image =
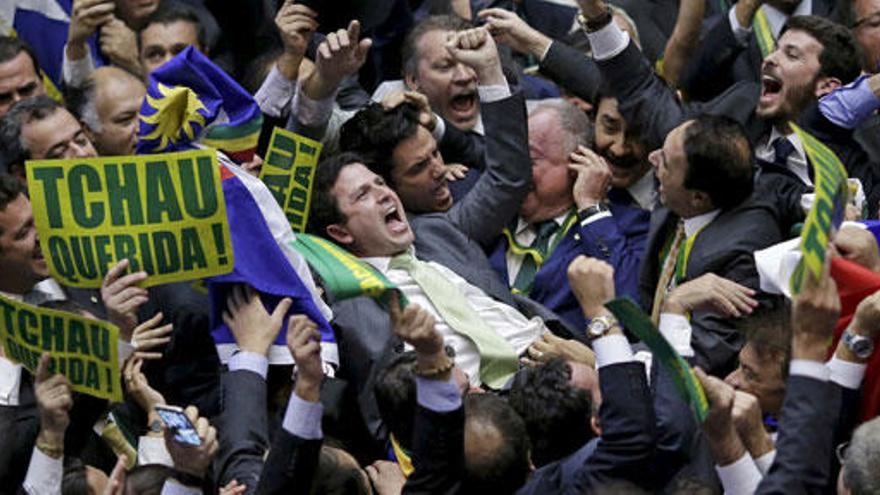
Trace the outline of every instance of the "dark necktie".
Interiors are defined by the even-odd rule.
[[[528,254],[525,255],[522,264],[514,282],[513,288],[524,294],[528,294],[532,289],[537,271],[549,254],[549,241],[558,228],[558,224],[553,220],[549,220],[538,224],[535,228],[537,235],[529,247],[539,253],[540,258],[540,264],[534,255]]]
[[[784,137],[779,137],[772,144],[774,151],[774,165],[785,168],[788,168],[788,157],[796,150],[790,140]]]

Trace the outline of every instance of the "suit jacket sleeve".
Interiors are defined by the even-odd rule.
[[[218,486],[224,486],[233,479],[248,486],[246,493],[254,493],[263,467],[263,456],[269,444],[268,438],[266,405],[266,384],[264,379],[252,371],[238,370],[225,373],[221,380],[221,398],[223,411],[218,422],[219,450],[216,462],[216,471],[218,475]]]
[[[603,429],[601,438],[595,451],[575,476],[573,493],[587,493],[589,489],[617,480],[627,480],[650,485],[645,475],[645,469],[652,464],[656,440],[654,407],[648,387],[644,365],[636,361],[605,366],[599,369],[600,383],[603,399],[599,414],[600,422]]]
[[[638,293],[639,275],[639,270],[645,250],[645,242],[631,242],[620,232],[617,222],[613,216],[594,221],[584,226],[579,226],[581,238],[580,245],[585,256],[598,258],[607,262],[614,268],[615,288],[616,293],[629,295],[636,297]]]
[[[255,493],[262,494],[307,495],[311,493],[315,474],[317,470],[323,439],[307,440],[292,434],[281,428],[273,442]]]
[[[541,72],[572,94],[588,102],[594,103],[602,83],[602,78],[594,60],[578,50],[564,43],[557,41],[553,41],[545,57],[539,65]]]
[[[833,451],[832,437],[841,398],[839,388],[832,383],[801,376],[790,376],[787,385],[778,438],[776,443],[777,453],[773,463],[758,488],[756,494],[815,493],[822,493],[829,479],[830,458]]]
[[[464,408],[461,407],[454,411],[443,413],[432,411],[419,405],[416,414],[413,433],[414,447],[413,461],[415,470],[407,480],[402,493],[407,494],[454,494],[460,492],[464,475]]]
[[[706,101],[720,94],[727,88],[735,83],[734,64],[739,56],[743,53],[745,47],[738,42],[732,30],[727,11],[722,15],[717,16],[705,31],[705,33],[685,70],[682,80],[682,88],[689,97],[695,100]]]
[[[524,198],[528,192],[532,176],[524,98],[521,92],[516,92],[510,97],[482,105],[482,113],[486,136],[486,152],[487,168],[467,195],[448,211],[450,221],[466,235],[487,249],[518,211]]]
[[[479,171],[484,171],[486,167],[485,144],[484,138],[473,132],[463,131],[446,121],[445,130],[439,144],[440,151],[446,163],[458,163]]]
[[[700,113],[724,115],[745,124],[752,116],[760,86],[752,82],[737,83],[710,102],[683,104],[669,87],[656,74],[632,41],[629,46],[616,56],[610,59],[596,62],[607,85],[619,102],[619,110],[627,122],[640,123],[641,138],[647,149],[656,149],[661,147],[668,132],[686,120]]]

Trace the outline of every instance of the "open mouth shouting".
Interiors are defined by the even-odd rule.
[[[397,205],[390,205],[386,211],[384,219],[386,225],[389,231],[393,234],[405,234],[409,229],[409,224],[403,219],[402,212]]]
[[[783,85],[781,80],[767,71],[764,71],[761,81],[761,91],[759,103],[763,107],[770,107],[780,102]]]
[[[450,101],[449,106],[450,111],[454,114],[455,118],[464,120],[472,117],[476,112],[478,100],[477,94],[474,89],[467,89],[460,93],[453,96]]]

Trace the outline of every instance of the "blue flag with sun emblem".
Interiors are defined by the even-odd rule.
[[[221,69],[193,47],[187,47],[172,59],[151,73],[148,91],[140,112],[139,139],[137,149],[138,153],[155,153],[191,149],[196,141],[222,151],[239,164],[251,160],[255,152],[262,124],[262,113],[251,95]]]

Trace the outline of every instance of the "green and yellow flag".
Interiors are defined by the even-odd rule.
[[[294,232],[305,232],[311,201],[312,183],[318,161],[323,145],[319,142],[277,127],[273,131],[260,176],[284,212]]]
[[[827,249],[830,241],[843,220],[849,193],[846,170],[838,158],[829,148],[792,122],[791,127],[801,140],[806,154],[813,167],[815,187],[815,199],[801,232],[800,249],[802,256],[790,279],[792,295],[798,294],[803,284],[805,274],[810,273],[817,278],[821,276]]]

